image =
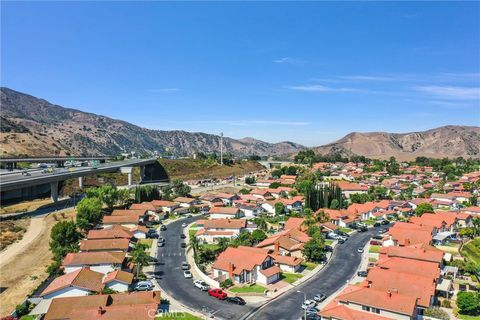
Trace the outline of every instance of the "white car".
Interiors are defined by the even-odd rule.
[[[359,253],[363,253],[364,251],[364,249],[362,248],[358,248],[357,251]]]
[[[187,227],[187,224],[186,223],[182,223],[181,227],[182,225],[182,229],[183,228]]]
[[[190,271],[189,270],[185,270],[183,273],[185,278],[192,278],[192,275]]]
[[[303,304],[302,305],[302,309],[304,309],[304,310],[315,306],[316,305],[315,301],[311,300],[305,300]]]
[[[193,282],[194,286],[202,290],[203,291],[208,291],[209,287],[204,281],[200,280],[194,280]]]

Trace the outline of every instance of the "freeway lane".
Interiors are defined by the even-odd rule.
[[[181,263],[186,260],[185,249],[181,249],[180,244],[185,241],[179,237],[182,232],[181,224],[185,222],[187,224],[204,217],[193,217],[179,220],[167,225],[167,229],[159,234],[167,240],[165,246],[158,248],[157,256],[162,265],[155,267],[155,273],[160,276],[159,282],[162,290],[164,290],[170,295],[183,304],[189,307],[200,311],[206,307],[209,312],[215,313],[215,318],[226,319],[239,319],[254,308],[250,305],[240,306],[217,300],[193,286],[193,279],[185,279],[181,267]]]
[[[363,248],[370,239],[382,227],[377,227],[363,233],[354,233],[345,243],[338,246],[326,267],[317,275],[310,280],[265,305],[256,312],[245,319],[266,320],[274,319],[281,320],[301,319],[303,310],[301,308],[304,298],[303,294],[296,292],[298,289],[307,295],[307,299],[311,299],[316,293],[323,293],[329,296],[333,294],[344,285],[355,273],[361,261],[361,254],[356,251],[359,247]]]

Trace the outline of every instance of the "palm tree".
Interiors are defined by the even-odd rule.
[[[195,262],[196,261],[198,260],[199,242],[197,238],[193,235],[190,237],[189,246],[191,249],[192,247],[194,258]]]
[[[145,250],[149,247],[145,244],[139,243],[137,243],[131,254],[132,260],[136,265],[136,276],[138,280],[138,278],[140,269],[150,261],[150,257]]]

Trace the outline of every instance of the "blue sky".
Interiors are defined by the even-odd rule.
[[[1,2],[1,85],[43,98],[57,104],[128,121],[148,128],[168,130],[174,129],[219,133],[236,138],[249,136],[272,142],[288,140],[311,146],[331,142],[352,131],[375,131],[406,132],[426,129],[448,124],[480,125],[480,2],[300,2],[249,2],[245,3],[195,2]]]

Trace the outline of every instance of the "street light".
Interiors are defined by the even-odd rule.
[[[302,293],[304,296],[304,304],[306,307],[305,303],[307,299],[306,294],[302,291],[298,290],[295,292],[300,293]],[[308,319],[307,318],[307,308],[305,308],[304,311],[304,320]]]

